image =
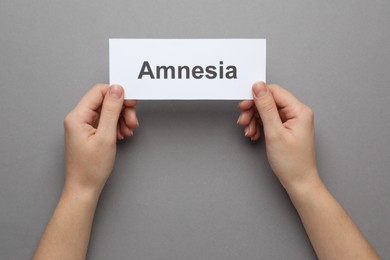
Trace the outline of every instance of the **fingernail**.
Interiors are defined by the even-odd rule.
[[[253,86],[253,92],[256,97],[260,97],[265,95],[267,92],[267,88],[264,82],[256,82]]]
[[[239,124],[239,120],[240,122],[241,114],[238,118],[238,119],[236,123]]]
[[[247,136],[249,132],[249,127],[246,127],[245,130],[245,136]]]
[[[110,87],[109,93],[110,97],[112,97],[116,99],[118,99],[122,97],[123,93],[123,89],[122,87],[117,85],[114,85]]]
[[[129,136],[133,136],[134,134],[134,133],[131,129],[130,134]]]

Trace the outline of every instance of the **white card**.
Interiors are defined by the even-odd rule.
[[[210,99],[215,100],[237,100],[252,99],[251,87],[254,82],[259,80],[266,81],[266,39],[109,39],[110,75],[110,84],[121,84],[125,89],[125,99],[162,100],[177,100],[181,99],[192,100]]]

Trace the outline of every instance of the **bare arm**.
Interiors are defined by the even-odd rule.
[[[49,223],[42,237],[33,259],[85,259],[87,251],[91,230],[94,215],[98,199],[95,195],[90,196],[86,194],[76,194],[64,191]]]
[[[320,259],[379,259],[374,250],[345,211],[321,182],[296,190],[290,188],[288,192],[291,199],[300,216],[311,242],[317,254]]]
[[[33,258],[37,260],[52,259],[85,259],[86,255],[95,211],[100,194],[112,170],[116,151],[116,140],[132,135],[132,128],[139,126],[134,107],[137,102],[123,99],[123,89],[119,87],[111,87],[100,83],[90,90],[82,99],[73,111],[69,113],[64,122],[65,130],[66,164],[66,175],[64,188],[58,204],[46,228]]]
[[[268,160],[274,172],[288,193],[294,205],[298,212],[310,240],[318,257],[322,259],[379,259],[379,257],[342,207],[328,191],[319,176],[316,164],[314,138],[314,118],[312,110],[301,102],[288,91],[277,85],[267,85],[262,82],[256,82],[253,87],[254,100],[243,101],[238,105],[242,112],[237,122],[245,127],[245,135],[253,140],[260,139],[260,127],[263,126]]]

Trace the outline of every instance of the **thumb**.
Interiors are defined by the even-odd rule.
[[[271,92],[267,85],[263,82],[260,81],[255,83],[252,87],[252,92],[255,104],[263,123],[265,134],[269,133],[269,131],[277,131],[282,127],[282,123],[279,114],[275,101]]]
[[[109,89],[105,95],[101,111],[97,133],[106,136],[111,136],[114,138],[116,137],[117,127],[118,121],[122,108],[124,100],[123,94],[124,92],[122,87],[117,85],[112,85]]]

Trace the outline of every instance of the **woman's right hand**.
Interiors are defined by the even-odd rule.
[[[289,191],[305,188],[309,185],[321,183],[317,170],[315,153],[314,132],[314,118],[312,110],[307,106],[299,101],[296,97],[282,87],[273,84],[268,86],[263,82],[257,82],[252,86],[253,100],[246,100],[239,103],[239,107],[241,112],[237,123],[241,125],[245,128],[245,136],[250,137],[252,141],[259,139],[261,125],[264,129],[264,136],[266,144],[267,157],[271,167],[283,186]]]

